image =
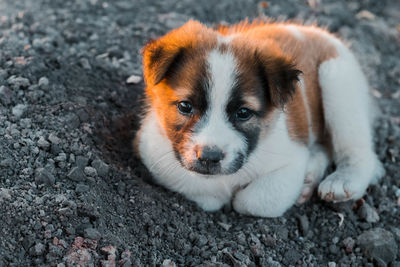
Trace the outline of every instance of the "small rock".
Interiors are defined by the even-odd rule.
[[[136,75],[132,75],[127,78],[126,83],[131,84],[137,84],[141,82],[142,80],[143,79],[139,76]]]
[[[15,117],[20,118],[24,113],[27,107],[27,105],[22,104],[18,104],[12,108],[12,113]]]
[[[397,245],[392,233],[389,232],[381,228],[375,228],[365,232],[358,236],[357,241],[358,244],[362,249],[365,255],[378,261],[382,261],[387,264],[391,262],[396,259],[397,249]]]
[[[309,230],[309,221],[307,216],[306,215],[302,215],[298,217],[299,224],[301,233],[303,236],[306,236]]]
[[[275,261],[274,261],[272,257],[268,257],[265,263],[266,264],[261,264],[262,266],[277,267],[281,267],[281,264],[279,262]]]
[[[169,259],[165,259],[162,263],[162,267],[175,267],[176,265],[174,261],[173,263],[173,261]]]
[[[0,86],[0,103],[7,105],[11,103],[13,94],[11,90],[7,87],[3,86]]]
[[[45,168],[38,168],[37,170],[36,168],[35,182],[38,184],[43,184],[54,185],[55,181],[55,178],[53,174]]]
[[[91,165],[96,169],[98,175],[102,177],[106,177],[109,171],[109,166],[101,160],[99,159],[97,159],[93,161]]]
[[[29,252],[30,252],[30,254],[34,256],[38,256],[42,255],[45,251],[45,245],[44,245],[41,243],[37,243],[36,245],[31,248]]]
[[[10,191],[9,189],[1,188],[0,189],[0,200],[3,199],[11,199]]]
[[[358,211],[358,214],[360,218],[368,222],[375,223],[379,221],[379,216],[376,210],[369,205],[365,201]]]
[[[90,177],[95,177],[97,176],[97,172],[95,168],[88,166],[84,168],[84,173]]]
[[[45,140],[43,136],[41,136],[38,141],[37,143],[38,147],[44,150],[48,150],[50,147],[50,143],[46,140]]]
[[[112,246],[105,246],[107,247],[102,247],[101,250],[102,253],[107,255],[107,260],[103,260],[101,261],[101,265],[104,267],[112,267],[116,266],[116,261],[115,263],[116,257],[116,248]]]
[[[91,66],[88,59],[86,58],[81,58],[79,61],[80,65],[84,68],[82,69],[91,70]]]
[[[299,261],[302,257],[302,256],[299,251],[292,249],[290,249],[284,253],[284,263],[289,264],[293,264]]]
[[[31,128],[32,124],[32,123],[31,119],[27,118],[23,119],[21,119],[20,122],[19,121],[21,127],[27,129]]]
[[[200,235],[197,239],[195,243],[198,247],[202,247],[208,243],[208,240],[206,236],[202,235]]]
[[[334,262],[328,262],[328,267],[336,267],[336,263]]]
[[[232,225],[221,222],[218,222],[218,226],[219,224],[225,231],[229,231],[229,230],[232,226]]]
[[[93,228],[86,228],[84,231],[84,237],[87,238],[95,240],[99,240],[101,237],[101,235],[99,231]]]
[[[11,76],[7,81],[9,85],[11,85],[14,90],[17,90],[21,88],[26,88],[30,85],[30,81],[26,78],[22,77]]]
[[[348,237],[343,240],[343,244],[347,253],[352,253],[353,251],[354,246],[355,244],[355,240],[353,238],[349,237]]]
[[[82,169],[83,169],[88,165],[89,159],[87,157],[83,156],[77,156],[75,161],[77,166]]]
[[[84,184],[77,184],[75,190],[78,193],[84,193],[89,191],[89,186]]]
[[[47,90],[48,89],[49,81],[46,77],[41,77],[38,82],[39,88],[43,90]]]
[[[54,133],[50,133],[49,138],[48,136],[48,140],[53,144],[57,144],[56,145],[60,144],[61,140],[61,139],[57,137]]]
[[[53,159],[57,162],[65,162],[67,158],[67,155],[64,153],[59,153],[57,157],[56,157]]]
[[[82,181],[86,179],[84,172],[78,167],[73,167],[70,172],[69,172],[67,176],[70,180],[77,181]]]

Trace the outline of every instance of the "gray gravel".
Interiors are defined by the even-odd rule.
[[[273,0],[266,2],[233,0],[213,1],[173,0],[169,1],[93,0],[68,1],[54,0],[2,0],[0,7],[0,266],[115,266],[313,266],[400,266],[400,53],[400,1],[341,0],[283,1]],[[210,25],[236,22],[246,17],[252,18],[267,16],[280,20],[293,19],[325,26],[349,42],[367,75],[382,114],[376,124],[376,149],[388,173],[379,184],[371,187],[362,201],[337,205],[322,202],[315,196],[306,205],[291,208],[282,218],[264,219],[239,216],[228,207],[221,211],[208,214],[179,195],[152,184],[149,174],[132,154],[131,141],[138,126],[138,117],[141,110],[140,99],[143,89],[140,48],[150,39],[159,36],[193,17]]]

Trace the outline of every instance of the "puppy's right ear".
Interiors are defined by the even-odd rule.
[[[143,48],[143,60],[144,76],[147,86],[153,86],[158,84],[180,65],[185,53],[189,50],[200,45],[206,46],[216,42],[217,38],[216,33],[199,22],[191,20],[182,26],[170,32],[158,39],[150,42]]]
[[[149,42],[143,49],[143,61],[144,75],[145,81],[148,86],[152,86],[156,85],[162,81],[163,79],[167,77],[170,70],[174,69],[174,64],[179,64],[179,63],[183,57],[185,47],[180,47],[173,43],[171,44],[166,40],[160,39]]]

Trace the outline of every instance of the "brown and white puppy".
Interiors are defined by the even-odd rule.
[[[234,26],[211,29],[196,21],[189,21],[183,26],[144,46],[144,73],[148,108],[135,142],[139,155],[158,183],[189,198],[208,211],[218,210],[231,200],[234,208],[239,213],[268,217],[280,216],[297,201],[301,203],[307,200],[324,175],[326,169],[333,161],[337,169],[321,182],[318,189],[320,197],[328,201],[342,201],[361,198],[370,183],[376,181],[383,175],[383,170],[373,150],[368,85],[358,63],[347,47],[331,34],[317,27],[292,24],[255,22],[251,23],[243,22]]]

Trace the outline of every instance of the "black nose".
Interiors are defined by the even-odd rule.
[[[200,163],[206,166],[210,166],[218,164],[224,157],[224,152],[217,147],[213,147],[205,146],[203,147],[197,147],[196,150],[197,159],[201,162]]]

